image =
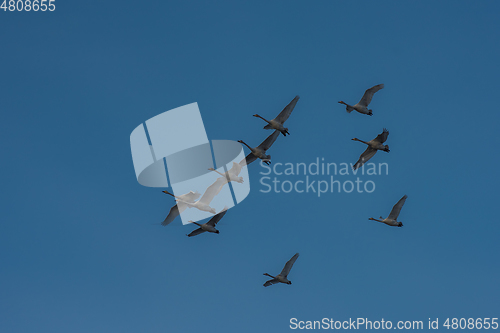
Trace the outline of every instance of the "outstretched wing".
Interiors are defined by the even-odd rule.
[[[232,168],[227,172],[234,177],[237,177],[241,171],[242,167],[239,163],[233,162],[233,164]]]
[[[393,207],[388,217],[390,219],[396,220],[400,213],[401,209],[403,206],[407,198],[407,195],[404,195]]]
[[[374,140],[375,141],[379,141],[377,142],[383,143],[387,140],[389,133],[389,131],[388,130],[384,128],[382,133],[377,136]]]
[[[263,150],[266,151],[269,149],[276,140],[280,133],[278,130],[275,130],[272,134],[267,137],[258,147],[258,148]]]
[[[282,124],[288,119],[294,108],[296,104],[299,99],[299,96],[297,95],[280,113],[274,120],[275,120]]]
[[[226,213],[228,209],[227,205],[226,207],[217,214],[210,219],[207,223],[207,224],[212,226],[215,227],[215,226],[222,218]]]
[[[279,283],[279,281],[275,279],[272,279],[267,281],[262,285],[265,287],[267,287],[271,285]]]
[[[248,165],[249,164],[256,160],[257,158],[253,153],[249,153],[246,157],[239,162],[240,166]]]
[[[177,202],[177,204],[172,207],[169,212],[169,213],[165,219],[161,224],[162,226],[166,226],[169,224],[187,208],[186,204],[185,204],[181,202]]]
[[[199,229],[196,229],[186,236],[190,237],[198,235],[206,231],[201,228],[197,228]]]
[[[384,84],[381,84],[374,86],[366,90],[363,96],[359,102],[358,104],[366,106],[368,106],[370,103],[374,94],[375,93],[380,90],[384,88]]]
[[[366,150],[360,155],[360,157],[356,163],[353,167],[354,170],[356,170],[361,167],[376,154],[377,150],[372,148],[369,145]]]
[[[290,271],[293,265],[299,256],[299,253],[296,253],[285,265],[281,273],[279,274],[286,278]]]
[[[224,177],[219,177],[215,182],[208,187],[203,195],[199,201],[202,203],[209,205],[210,203],[213,199],[220,191],[222,189],[223,185],[227,183],[227,179]]]

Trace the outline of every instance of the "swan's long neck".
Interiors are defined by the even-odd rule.
[[[348,104],[343,101],[339,101],[338,103],[343,104],[347,106],[352,107],[352,106]]]
[[[371,145],[369,143],[364,141],[357,138],[352,139],[355,141],[358,141],[368,145]]]
[[[252,147],[251,147],[243,141],[242,140],[238,141],[243,144],[249,148],[251,151],[252,149]]]
[[[262,119],[268,123],[269,123],[271,122],[267,120],[261,116],[257,114],[254,115],[254,116]]]
[[[220,175],[225,177],[225,175],[214,169],[209,169],[212,171],[214,171]]]
[[[162,191],[163,193],[173,196],[175,198],[177,198],[175,195],[165,190],[166,191]]]
[[[370,220],[379,221],[377,222],[382,222],[383,224],[383,221],[378,219],[372,218],[370,218]]]
[[[276,278],[275,277],[267,273],[265,273],[263,274],[272,278]]]

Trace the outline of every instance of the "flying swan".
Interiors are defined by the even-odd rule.
[[[360,113],[365,114],[372,116],[372,110],[368,108],[368,104],[369,105],[372,99],[374,94],[378,91],[384,88],[384,84],[378,84],[380,85],[373,86],[373,87],[366,90],[363,96],[360,101],[356,104],[352,106],[348,104],[343,101],[339,101],[338,103],[346,105],[346,111],[349,113],[355,110]]]
[[[279,114],[277,117],[269,121],[257,114],[252,115],[255,117],[261,118],[269,124],[264,127],[264,129],[274,129],[280,131],[285,137],[288,133],[289,135],[288,129],[283,126],[284,122],[288,119],[294,108],[299,98],[298,94]]]
[[[404,195],[393,207],[388,217],[384,219],[383,218],[382,216],[379,218],[383,220],[379,220],[374,218],[369,218],[369,220],[372,220],[384,223],[390,226],[395,226],[400,227],[404,226],[402,222],[398,222],[397,219],[404,204],[407,198],[407,195]]]
[[[280,132],[276,129],[272,134],[267,137],[258,147],[253,148],[241,140],[237,141],[248,147],[252,152],[246,156],[239,164],[242,166],[247,165],[254,161],[258,158],[268,165],[270,165],[271,155],[266,155],[266,152],[272,145],[276,140]]]
[[[214,216],[207,222],[203,224],[199,224],[199,223],[192,221],[188,221],[195,224],[199,226],[199,228],[194,230],[189,234],[186,236],[190,237],[198,235],[205,232],[205,231],[213,233],[219,234],[219,230],[215,229],[216,224],[220,221],[225,214],[226,214],[228,208],[227,206],[222,210],[218,213],[218,214]]]
[[[353,167],[354,171],[362,166],[376,154],[377,150],[382,150],[386,152],[390,151],[388,145],[382,145],[387,139],[389,132],[388,130],[384,128],[382,133],[380,134],[374,139],[367,142],[361,140],[357,138],[353,138],[352,140],[361,142],[368,145],[367,149],[361,154],[359,159]]]
[[[287,279],[287,277],[293,265],[299,256],[299,253],[296,253],[285,265],[281,273],[276,276],[275,277],[267,273],[263,274],[272,278],[272,279],[265,282],[263,285],[265,287],[278,283],[292,284],[292,282]]]

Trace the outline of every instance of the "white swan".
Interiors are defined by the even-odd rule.
[[[380,90],[384,88],[384,84],[378,84],[380,85],[373,86],[373,87],[366,90],[363,96],[360,101],[356,104],[352,106],[342,101],[339,101],[338,103],[346,105],[346,111],[349,113],[355,110],[360,113],[365,114],[372,116],[372,110],[367,108],[370,103],[374,94],[375,93]]]
[[[272,278],[272,279],[265,282],[263,285],[265,287],[269,286],[273,284],[279,283],[292,284],[287,278],[288,275],[294,263],[297,259],[299,257],[299,253],[296,253],[285,265],[281,273],[276,276],[275,277],[267,273],[263,274]]]
[[[257,114],[253,115],[255,117],[261,118],[269,124],[264,127],[264,129],[274,129],[280,131],[285,137],[288,133],[289,135],[288,129],[283,126],[284,122],[288,119],[294,108],[299,98],[298,94],[279,114],[277,117],[269,121]]]
[[[359,168],[376,154],[377,150],[382,150],[386,152],[390,151],[388,145],[382,145],[387,139],[389,132],[388,130],[384,128],[382,133],[380,134],[374,139],[367,142],[361,140],[357,138],[353,138],[352,140],[361,142],[367,144],[368,148],[361,154],[359,159],[353,167],[354,171]]]
[[[239,163],[233,162],[233,167],[223,174],[213,168],[209,168],[208,170],[214,171],[220,175],[224,177],[225,182],[221,185],[223,185],[231,181],[234,181],[239,183],[243,183],[244,181],[243,177],[237,175],[239,175],[240,174],[242,167]]]
[[[195,224],[199,226],[199,228],[194,230],[189,234],[186,236],[190,237],[198,235],[206,231],[208,232],[215,233],[219,234],[219,229],[218,231],[215,227],[216,225],[220,220],[226,213],[228,208],[227,206],[222,210],[218,213],[218,214],[214,216],[207,222],[203,224],[199,224],[199,223],[192,221],[188,221]]]
[[[384,219],[381,215],[380,219],[383,219],[381,220],[373,218],[369,218],[369,220],[372,220],[384,223],[390,226],[395,226],[400,227],[404,226],[402,222],[398,222],[397,219],[404,204],[407,198],[407,195],[404,195],[393,207],[388,217]]]
[[[197,192],[192,192],[192,191],[185,195],[180,196],[176,196],[168,191],[161,191],[164,193],[172,196],[176,199],[177,203],[176,205],[172,207],[167,217],[161,224],[165,226],[172,222],[173,220],[187,208],[196,208],[200,210],[216,214],[215,208],[210,207],[210,203],[213,199],[220,191],[223,185],[224,179],[218,178],[215,182],[208,187],[202,197],[198,201],[194,201],[201,195]],[[196,193],[198,195],[194,198],[192,193]]]
[[[202,195],[197,192],[190,191],[190,192],[179,196],[175,196],[167,191],[162,191],[162,192],[170,195],[175,197],[177,202],[170,210],[169,213],[165,219],[161,224],[162,226],[166,226],[169,224],[188,207],[187,204],[188,202],[192,203]]]
[[[266,152],[272,145],[276,140],[280,132],[276,129],[272,134],[265,139],[258,147],[253,148],[241,140],[237,141],[248,147],[252,152],[246,156],[239,164],[242,166],[246,164],[247,165],[254,161],[258,158],[268,165],[270,165],[271,155],[266,155]]]

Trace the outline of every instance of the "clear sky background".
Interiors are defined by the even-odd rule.
[[[500,317],[498,189],[498,151],[500,51],[500,3],[493,1],[275,1],[271,2],[63,1],[57,0],[55,12],[0,12],[0,90],[2,151],[0,245],[0,332],[288,332],[290,317],[306,320],[365,318],[372,320],[413,320]],[[313,193],[261,193],[260,172],[265,170],[256,162],[250,165],[251,194],[240,204],[229,211],[219,225],[220,233],[185,237],[194,227],[181,225],[180,218],[166,228],[159,225],[175,201],[159,189],[143,187],[136,182],[129,145],[130,132],[142,122],[165,111],[197,101],[210,139],[243,140],[255,147],[270,133],[254,113],[273,119],[296,94],[302,96],[287,123],[291,136],[280,136],[270,151],[274,163],[310,163],[322,158],[328,162],[355,163],[365,146],[350,139],[372,140],[386,126],[391,153],[379,152],[371,161],[389,163],[389,175],[360,177],[377,183],[375,193],[329,193],[319,197]],[[386,85],[372,100],[373,117],[346,112],[339,100],[355,104],[366,89],[381,82]],[[301,253],[289,276],[293,284],[263,287],[266,272],[276,275],[295,252]],[[409,196],[400,216],[404,228],[390,227],[367,218],[385,216],[404,193]],[[357,176],[338,176],[339,181],[355,180]],[[304,180],[303,175],[279,179]]]

